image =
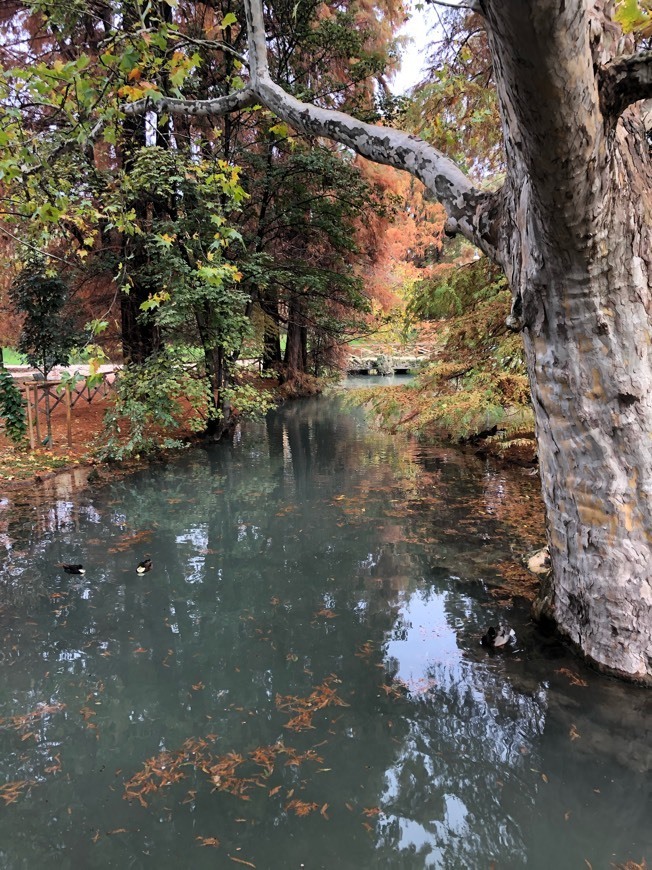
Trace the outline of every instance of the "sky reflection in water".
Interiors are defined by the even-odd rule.
[[[508,615],[520,638],[516,651],[491,655],[478,645],[485,627],[505,615],[492,591],[502,582],[496,566],[532,548],[536,530],[509,526],[506,504],[536,498],[537,482],[521,473],[495,472],[473,457],[379,433],[330,398],[284,407],[235,445],[190,451],[169,465],[157,465],[110,486],[58,501],[0,506],[0,533],[8,546],[0,607],[0,867],[33,868],[54,860],[61,868],[255,866],[259,868],[421,868],[602,867],[652,856],[650,695],[591,673],[554,641],[539,636],[518,603]],[[88,574],[71,578],[54,568],[59,561],[83,562]],[[147,552],[155,568],[142,578],[134,570]],[[162,787],[165,770],[179,779]]]

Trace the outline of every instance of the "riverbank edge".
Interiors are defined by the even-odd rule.
[[[79,481],[74,484],[75,491],[80,491],[90,485],[101,485],[157,463],[166,463],[190,447],[215,443],[213,439],[200,433],[175,434],[184,446],[167,449],[162,448],[140,456],[121,460],[100,460],[90,452],[86,455],[66,462],[63,456],[63,464],[48,470],[38,469],[32,475],[19,479],[8,479],[0,474],[0,499],[10,499],[18,493],[24,493],[52,484],[58,480],[65,480],[66,476],[78,477]],[[264,387],[265,392],[270,393],[277,407],[287,402],[320,394],[327,386],[311,379],[304,382],[266,383]],[[56,462],[59,457],[46,451],[27,451],[26,455],[30,455]],[[224,433],[224,439],[228,438],[228,433]]]

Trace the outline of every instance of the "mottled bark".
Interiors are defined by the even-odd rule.
[[[613,61],[603,66],[600,71],[600,92],[603,113],[608,117],[617,118],[625,108],[635,102],[652,97],[652,50],[617,58]]]
[[[605,47],[591,37],[596,31],[587,4],[539,0],[534,11],[517,0],[487,3],[487,19],[502,114],[508,167],[505,195],[507,222],[499,256],[515,293],[512,323],[523,329],[536,421],[543,495],[546,504],[553,579],[538,607],[601,668],[641,681],[652,681],[652,444],[652,368],[650,356],[650,278],[652,274],[652,176],[643,127],[634,111],[621,118],[605,117],[594,62]]]

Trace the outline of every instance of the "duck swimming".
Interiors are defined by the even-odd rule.
[[[63,569],[67,574],[74,575],[84,575],[86,572],[82,564],[62,563],[57,566]]]
[[[150,571],[153,565],[151,558],[147,557],[137,565],[136,571],[140,576]]]
[[[481,642],[482,645],[490,648],[499,648],[504,647],[516,640],[516,635],[513,629],[503,625],[499,625],[498,628],[490,626],[482,637]]]

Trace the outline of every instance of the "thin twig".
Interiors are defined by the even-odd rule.
[[[4,227],[0,225],[0,231],[18,243],[42,255],[58,261],[68,266],[72,266],[71,262],[54,254],[44,251],[32,244],[18,237],[10,232]]]

